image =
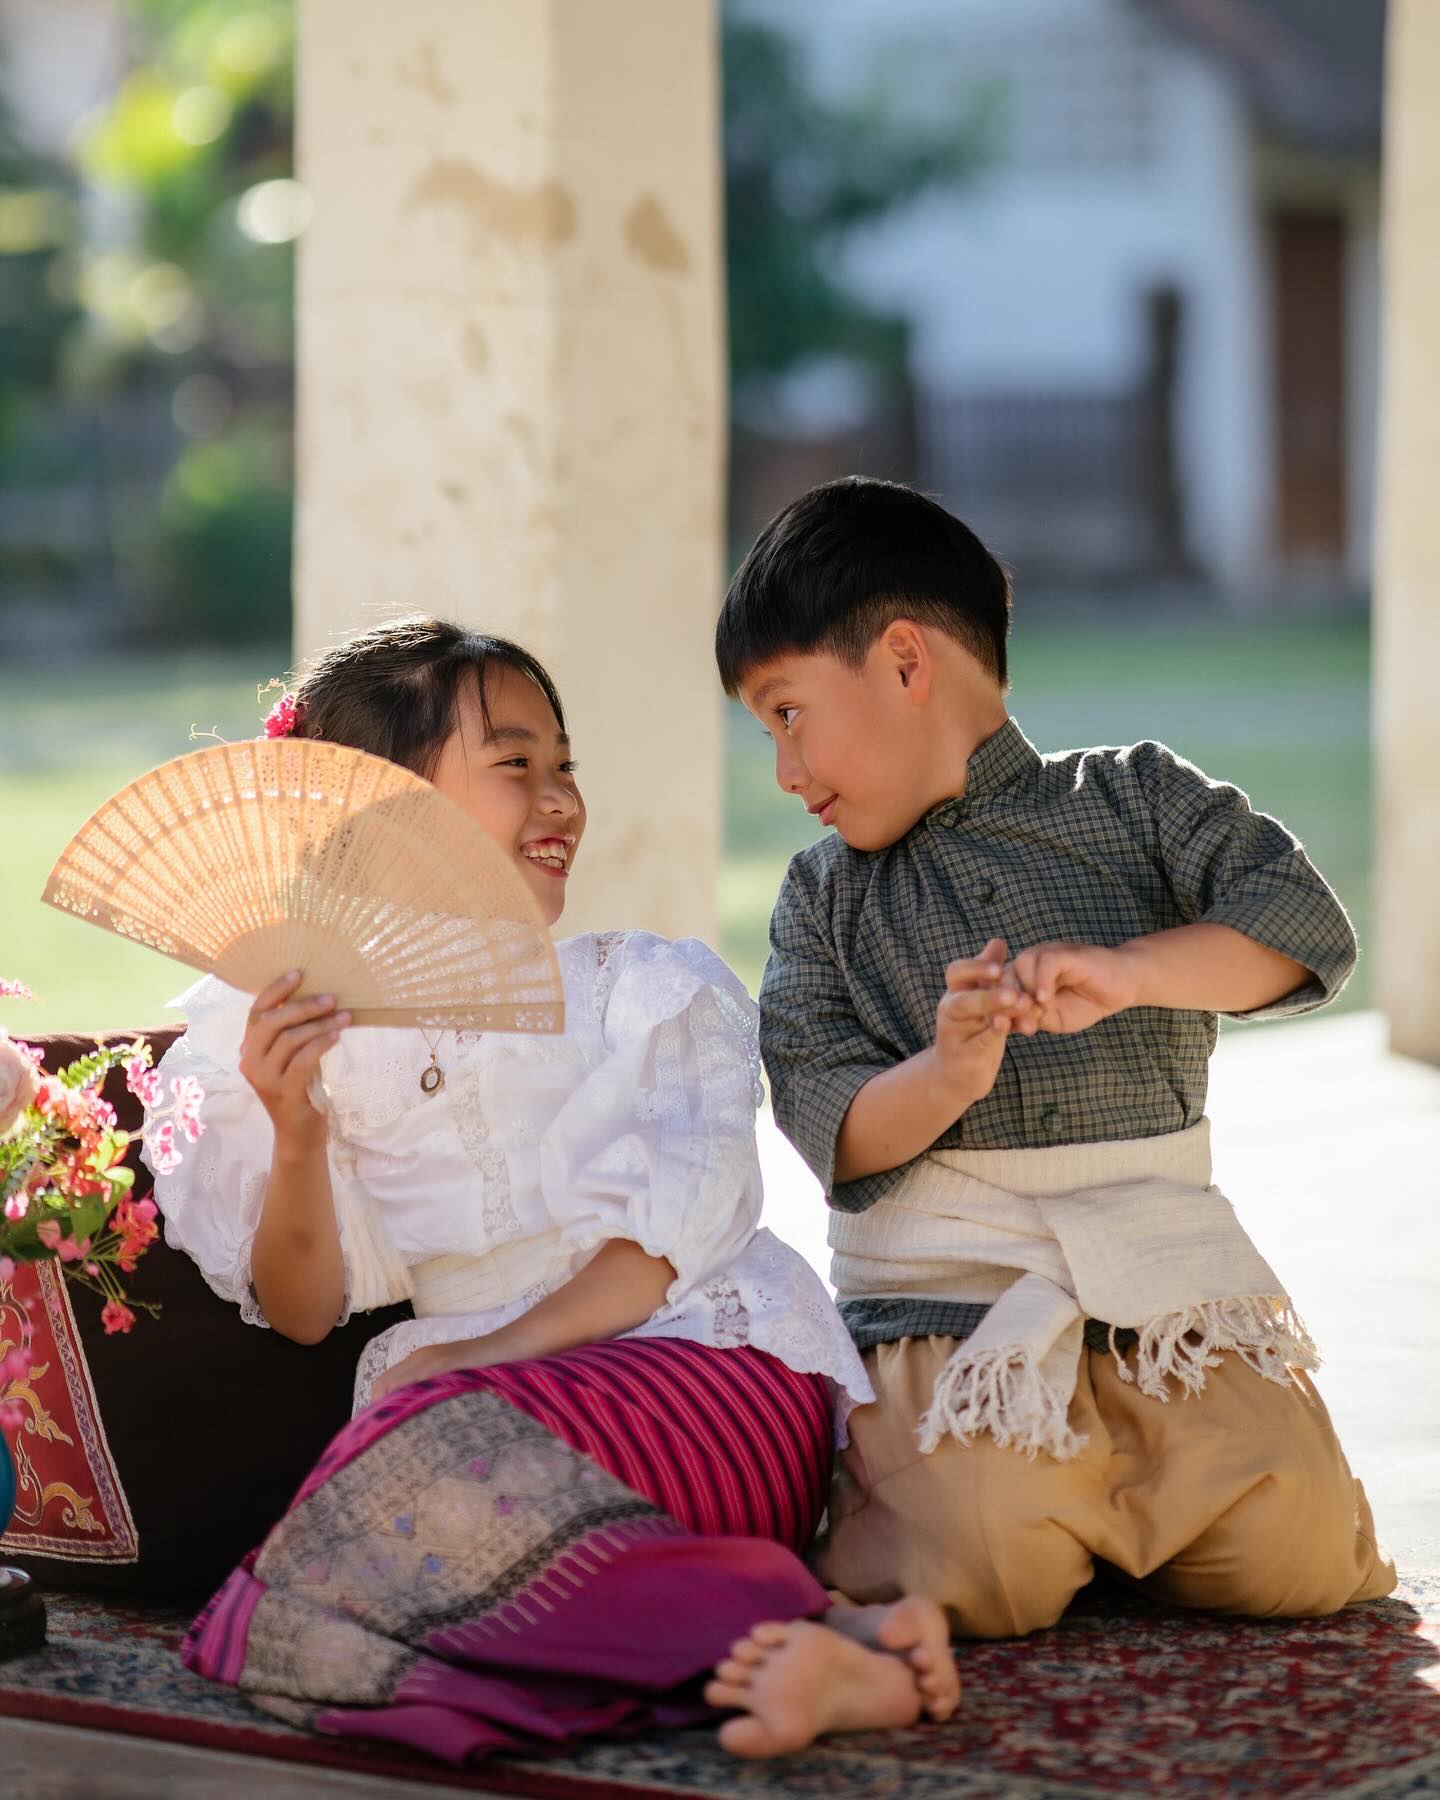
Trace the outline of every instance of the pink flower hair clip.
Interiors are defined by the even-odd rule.
[[[263,720],[263,736],[268,739],[279,739],[293,736],[302,722],[304,715],[304,704],[276,678],[257,691],[260,696],[278,686],[283,690]]]

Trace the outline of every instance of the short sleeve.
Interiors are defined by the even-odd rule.
[[[539,1172],[546,1209],[572,1248],[587,1253],[613,1237],[635,1241],[651,1255],[668,1259],[677,1272],[665,1303],[670,1306],[732,1264],[758,1227],[762,1191],[755,1130],[757,1062],[755,1005],[720,959],[694,939],[677,943],[634,932],[611,950],[611,983],[603,1014],[603,1055],[567,1099],[541,1143]]]
[[[155,1171],[145,1142],[140,1155],[155,1176],[155,1199],[164,1220],[166,1243],[190,1256],[216,1294],[239,1305],[248,1323],[265,1324],[251,1289],[250,1249],[262,1211],[273,1147],[273,1127],[260,1101],[238,1070],[239,1052],[250,1001],[247,995],[209,976],[170,1003],[186,1012],[188,1026],[157,1065],[167,1088],[174,1078],[194,1077],[206,1092],[200,1115],[206,1131],[197,1144],[180,1144],[182,1162],[168,1174]]]
[[[761,987],[761,1047],[777,1122],[819,1180],[832,1205],[842,1210],[863,1210],[894,1183],[895,1172],[836,1186],[834,1168],[838,1136],[850,1106],[861,1087],[893,1065],[856,1016],[845,977],[806,885],[792,863],[771,917],[771,950]]]
[[[1223,924],[1304,966],[1312,979],[1286,997],[1243,1016],[1250,1018],[1286,1016],[1313,1010],[1337,996],[1354,970],[1357,952],[1355,934],[1341,902],[1311,863],[1298,840],[1277,819],[1253,810],[1246,795],[1235,786],[1214,780],[1163,745],[1148,741],[1121,753],[1120,761],[1140,792],[1160,864],[1185,921]]]

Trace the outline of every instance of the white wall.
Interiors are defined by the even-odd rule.
[[[935,197],[870,233],[850,259],[855,278],[877,299],[906,308],[917,321],[917,374],[936,388],[1028,390],[1120,387],[1135,381],[1144,355],[1143,304],[1147,288],[1172,283],[1185,295],[1178,448],[1192,546],[1220,582],[1238,587],[1253,579],[1268,519],[1267,331],[1261,250],[1254,210],[1249,127],[1238,94],[1213,61],[1157,30],[1126,0],[892,0],[882,9],[869,0],[753,0],[749,8],[801,36],[821,84],[840,90],[863,82],[899,42],[911,45],[926,104],[958,103],[967,85],[998,65],[1039,83],[1037,109],[1064,97],[1067,73],[1100,93],[1088,110],[1074,103],[1075,156],[1066,159],[1063,131],[1033,145],[1017,162],[990,167],[966,191]],[[1123,155],[1123,134],[1107,133],[1102,82],[1111,67],[1119,101],[1138,113],[1137,156]]]

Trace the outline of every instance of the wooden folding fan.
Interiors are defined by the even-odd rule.
[[[217,745],[182,756],[142,776],[102,805],[63,850],[44,888],[44,901],[256,994],[290,967],[304,971],[304,991],[333,993],[357,1024],[557,1033],[564,1029],[563,989],[556,954],[538,907],[513,862],[481,826],[429,783],[388,760],[320,740],[275,739]]]

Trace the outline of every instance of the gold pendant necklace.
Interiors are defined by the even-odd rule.
[[[421,1034],[430,1052],[430,1063],[419,1077],[419,1085],[424,1094],[431,1096],[439,1092],[444,1086],[445,1076],[438,1062],[436,1043],[422,1029]]]

